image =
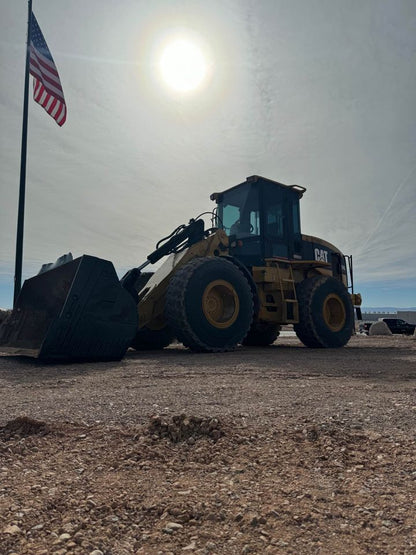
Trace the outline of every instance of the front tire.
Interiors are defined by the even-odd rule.
[[[299,309],[299,323],[294,325],[294,329],[298,337],[306,346],[316,348],[335,348],[344,346],[351,338],[354,322],[354,312],[350,296],[344,285],[333,277],[321,276],[317,276],[303,280],[296,286]]]
[[[178,340],[194,351],[201,352],[219,352],[231,350],[245,337],[250,327],[253,316],[253,299],[250,285],[245,277],[238,268],[230,261],[220,257],[200,257],[192,260],[176,272],[169,283],[166,296],[166,319],[173,330]]]

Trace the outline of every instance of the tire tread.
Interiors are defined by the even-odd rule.
[[[332,340],[325,339],[319,331],[313,312],[312,307],[314,296],[317,290],[326,283],[332,281],[338,283],[334,278],[326,276],[316,276],[306,279],[296,285],[299,308],[299,323],[294,325],[294,329],[298,337],[305,346],[313,348],[329,348],[341,346],[346,343],[337,339],[337,335],[334,332]]]
[[[165,315],[168,322],[172,327],[178,340],[185,346],[196,352],[223,352],[235,349],[235,344],[225,344],[221,346],[215,346],[209,345],[198,337],[191,327],[186,316],[185,303],[187,285],[194,273],[209,260],[217,260],[220,258],[214,257],[197,257],[189,262],[178,270],[171,279],[167,290],[166,301]],[[252,298],[250,286],[247,280],[240,270],[231,262],[225,259],[221,259],[223,264],[228,264],[237,269],[246,283],[247,290]]]

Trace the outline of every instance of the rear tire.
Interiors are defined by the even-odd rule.
[[[178,340],[195,352],[221,352],[231,350],[244,339],[251,325],[253,314],[253,298],[250,286],[247,280],[240,270],[232,262],[220,257],[195,258],[175,273],[169,284],[166,296],[166,319],[174,331]]]
[[[244,346],[267,346],[272,344],[278,337],[280,333],[281,325],[270,322],[253,322],[253,323],[247,335],[242,342]]]
[[[159,330],[153,330],[145,326],[138,330],[130,346],[136,350],[158,350],[166,347],[174,340],[175,336],[173,331],[168,325]]]
[[[316,348],[335,348],[344,346],[349,340],[352,334],[354,322],[354,312],[350,296],[345,286],[333,277],[321,276],[316,276],[305,280],[296,285],[299,308],[299,323],[294,325],[294,329],[298,337],[306,346]]]

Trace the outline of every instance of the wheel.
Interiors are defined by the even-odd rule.
[[[195,258],[177,271],[172,278],[167,289],[165,315],[169,324],[173,329],[177,338],[186,346],[197,352],[219,352],[231,350],[245,337],[250,327],[253,315],[253,299],[251,289],[247,280],[238,268],[230,261],[220,257],[209,257],[205,258]]]
[[[348,342],[352,334],[354,319],[353,306],[347,290],[344,285],[334,278],[323,276],[316,276],[304,280],[296,286],[299,308],[299,323],[294,325],[294,329],[299,339],[308,347],[342,347]]]
[[[130,346],[136,350],[155,350],[162,349],[170,344],[175,337],[173,330],[168,325],[158,330],[153,330],[145,326],[138,330]]]
[[[270,322],[253,322],[253,323],[247,335],[242,342],[244,346],[267,346],[272,344],[276,340],[280,333],[281,325]]]

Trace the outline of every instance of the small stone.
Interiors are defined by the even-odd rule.
[[[191,543],[181,549],[184,551],[190,551],[195,549],[196,548],[196,544],[195,541],[192,541]]]
[[[66,533],[64,533],[60,535],[58,539],[60,543],[61,542],[64,542],[70,539],[71,538],[70,534]]]
[[[214,542],[208,541],[205,546],[205,547],[208,551],[212,551],[216,549],[216,544]]]
[[[3,533],[11,535],[16,535],[20,533],[21,533],[21,529],[16,525],[8,525],[3,529]]]
[[[167,529],[174,531],[184,528],[182,527],[184,526],[180,524],[175,522],[168,522],[165,527]]]
[[[100,550],[96,549],[89,553],[91,554],[88,555],[104,555],[104,553]]]
[[[262,536],[264,536],[269,537],[270,535],[269,533],[264,530],[261,530],[259,531]]]
[[[74,525],[70,522],[66,522],[63,526],[63,532],[65,532],[69,534],[72,534],[74,531]]]

